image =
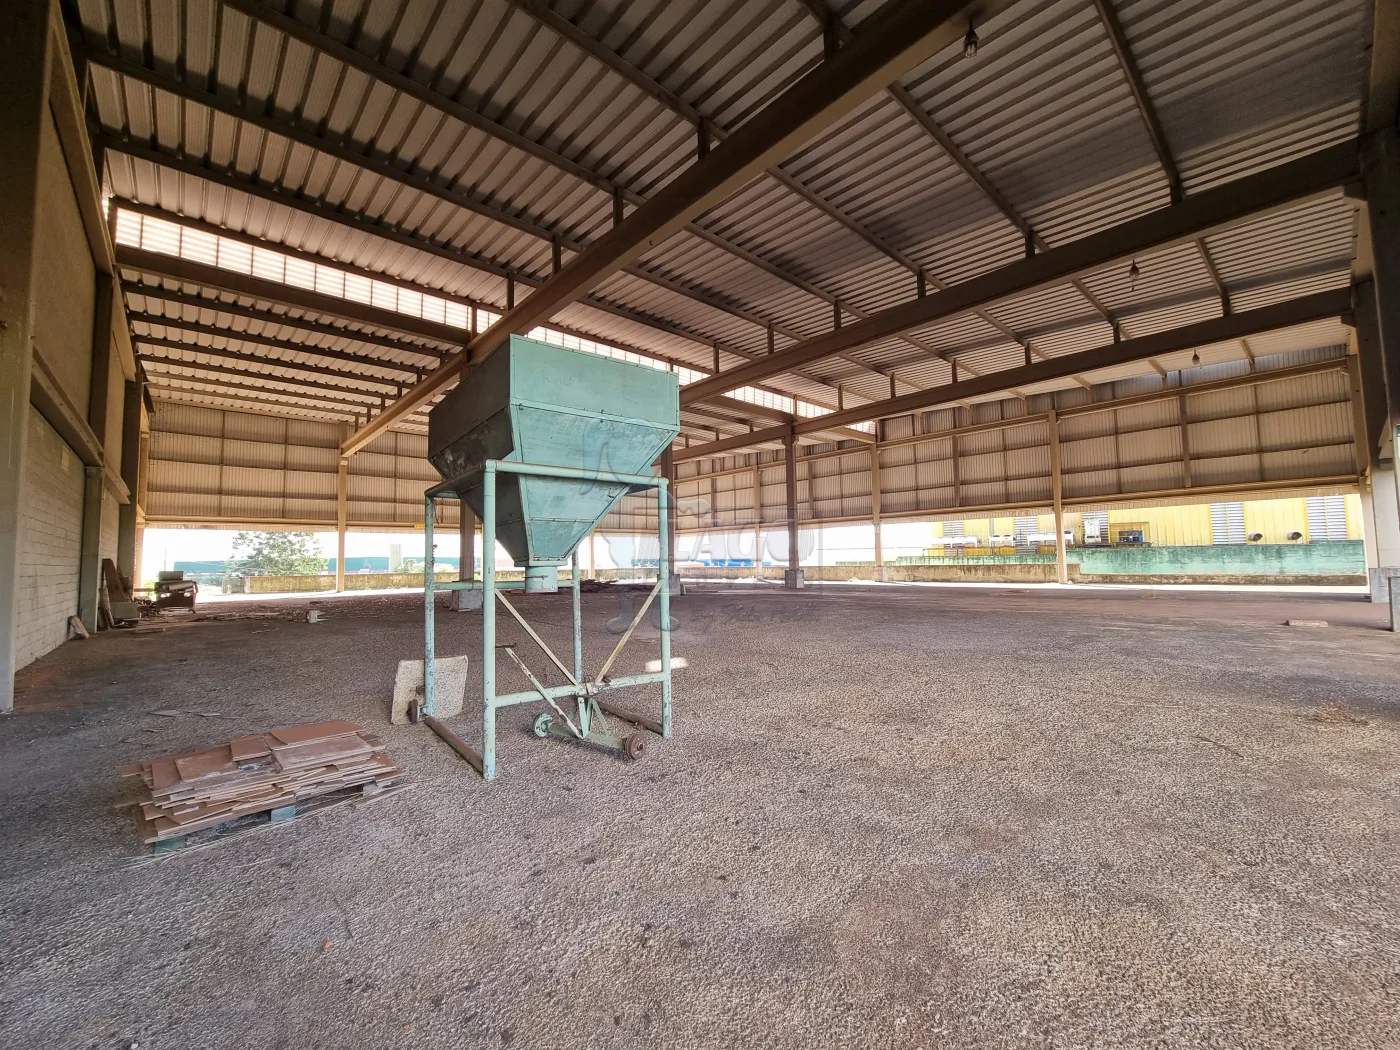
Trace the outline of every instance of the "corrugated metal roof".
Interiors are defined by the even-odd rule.
[[[550,238],[584,244],[611,226],[613,184],[634,200],[653,194],[694,160],[696,113],[722,131],[737,126],[821,60],[821,28],[804,4],[556,0],[537,16],[525,0],[446,4],[430,0],[299,3],[291,13],[315,47],[276,27],[285,7],[271,4],[256,18],[218,1],[77,0],[92,45],[149,72],[92,66],[92,103],[105,130],[180,160],[160,163],[112,151],[105,178],[116,195],[449,296],[503,310],[507,270],[535,282],[551,272]],[[909,102],[880,93],[784,162],[781,179],[763,175],[625,272],[600,284],[595,300],[561,310],[560,326],[708,372],[718,344],[722,368],[766,351],[770,322],[777,348],[830,330],[833,298],[852,316],[893,306],[915,294],[912,266],[925,268],[932,285],[960,281],[1016,259],[1024,249],[1021,231],[923,125],[934,121],[1045,243],[1056,245],[1166,204],[1166,181],[1101,22],[1089,0],[1023,0],[978,28],[982,48],[972,60],[952,46],[903,80]],[[1355,134],[1366,55],[1364,0],[1119,1],[1116,6],[1188,193]],[[901,391],[947,383],[952,369],[929,350],[956,358],[965,375],[1016,367],[1025,355],[1060,356],[1109,342],[1109,322],[1081,292],[1063,283],[993,304],[987,312],[1003,329],[971,314],[943,320],[903,336],[772,379],[771,387],[822,405],[886,398],[892,369]],[[1353,208],[1339,193],[1208,237],[1206,248],[1238,310],[1345,282],[1354,238]],[[1199,250],[1188,244],[1141,257],[1135,282],[1122,264],[1084,276],[1084,284],[1129,337],[1219,314],[1220,298]],[[135,307],[207,326],[404,362],[394,351],[148,301],[137,291]],[[160,348],[164,397],[206,403],[223,381],[234,405],[249,377],[185,367],[214,359]],[[295,351],[185,331],[177,339],[247,353],[237,366],[268,377],[263,401],[289,393]],[[335,44],[436,94],[423,102],[338,59]],[[359,390],[390,373],[341,361],[334,383]],[[309,386],[283,409],[344,419]],[[880,7],[878,0],[836,5],[846,25],[856,25]],[[1207,360],[1244,360],[1251,350],[1232,342],[1202,352]],[[686,432],[711,437],[710,425],[692,416]]]

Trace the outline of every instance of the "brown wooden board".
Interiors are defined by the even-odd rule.
[[[392,785],[403,772],[384,754],[382,741],[349,722],[329,721],[240,737],[215,747],[123,766],[123,776],[141,775],[147,791],[136,801],[147,843],[176,837],[307,799],[371,783]]]
[[[327,721],[271,730],[269,735],[274,738],[277,744],[290,745],[331,737],[343,736],[358,733],[361,728],[357,724],[345,721]]]

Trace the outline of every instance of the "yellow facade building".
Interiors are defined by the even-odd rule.
[[[1095,524],[1093,513],[1065,512],[1065,526],[1075,546],[1085,546],[1087,528],[1090,543],[1131,542],[1138,533],[1143,543],[1155,546],[1207,546],[1217,542],[1278,544],[1364,539],[1360,498],[1355,493],[1332,497],[1292,498],[1165,506],[1152,508],[1107,509]],[[1009,516],[963,519],[960,536],[956,521],[932,523],[928,554],[984,554],[1016,550],[1018,536],[1028,531],[1029,520]],[[1053,549],[1054,515],[1036,515],[1034,534],[1043,537],[1040,544]]]

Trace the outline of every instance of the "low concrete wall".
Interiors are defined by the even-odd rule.
[[[1086,575],[1110,575],[1208,577],[1221,576],[1322,577],[1366,576],[1364,544],[1361,540],[1313,543],[1180,546],[1137,548],[1081,548],[1073,553]]]
[[[239,593],[302,593],[335,590],[336,577],[332,574],[289,576],[253,576],[244,578],[246,589]],[[423,588],[425,575],[421,573],[362,573],[346,574],[345,585],[347,591],[370,590],[396,588]],[[455,580],[458,573],[454,570],[436,574],[439,581]]]
[[[1070,582],[1142,584],[1246,584],[1347,586],[1367,584],[1364,545],[1360,540],[1324,543],[1127,548],[1074,548],[1066,553]],[[890,582],[1052,583],[1057,579],[1054,554],[1029,553],[907,558],[886,565],[883,580]],[[333,574],[246,577],[247,593],[280,593],[332,591],[336,582]],[[423,573],[353,573],[345,577],[347,591],[423,587]],[[879,581],[883,578],[872,563],[804,567],[807,582]],[[752,579],[756,572],[753,566],[682,566],[681,576],[699,580]],[[655,580],[655,567],[599,569],[593,577],[605,581]],[[520,580],[523,574],[518,568],[497,570],[498,580]],[[784,566],[764,566],[763,578],[780,581]],[[455,568],[438,574],[439,580],[456,580]],[[568,571],[561,572],[561,586],[567,586]]]

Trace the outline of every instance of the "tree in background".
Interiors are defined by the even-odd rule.
[[[233,541],[232,546],[238,572],[244,575],[281,576],[318,574],[326,570],[326,562],[320,551],[318,542],[311,532],[238,532]]]

